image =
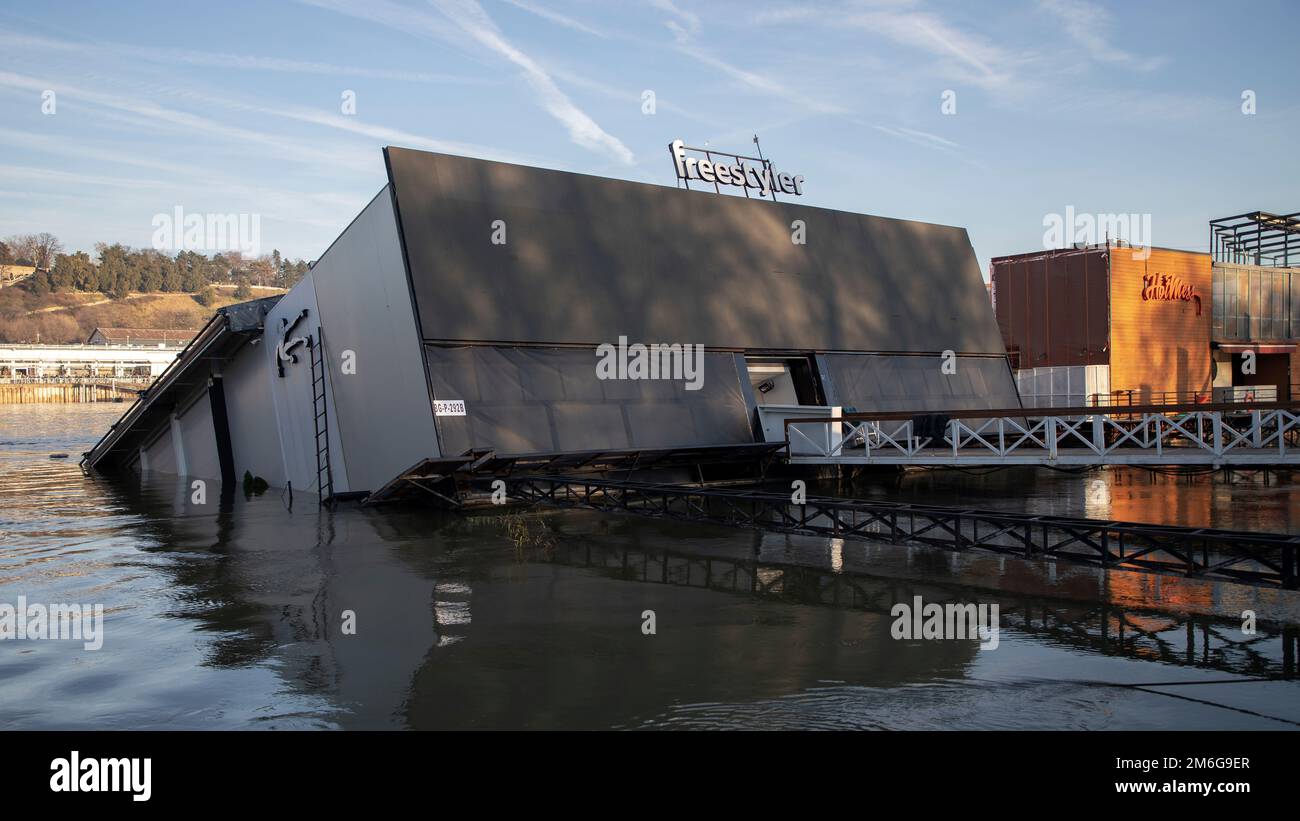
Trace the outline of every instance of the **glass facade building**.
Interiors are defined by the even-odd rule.
[[[1253,266],[1216,264],[1213,269],[1212,292],[1213,313],[1212,333],[1215,340],[1260,341],[1293,340],[1300,336],[1300,271]]]

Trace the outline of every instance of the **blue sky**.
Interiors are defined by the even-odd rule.
[[[260,213],[262,250],[315,259],[385,182],[380,146],[392,144],[672,185],[669,140],[748,153],[754,132],[777,167],[805,176],[805,204],[966,226],[983,269],[991,257],[1041,248],[1045,215],[1065,212],[1150,214],[1153,245],[1205,250],[1208,219],[1253,210],[1300,211],[1300,101],[1295,90],[1297,1],[1265,0],[1242,11],[1220,3],[1039,0],[940,3],[923,0],[811,3],[664,0],[305,0],[301,2],[9,2],[0,18],[0,236],[49,230],[72,249],[90,250],[99,239],[148,247],[157,213]],[[342,113],[342,94],[355,91],[356,115]],[[955,91],[956,114],[941,112],[942,94]],[[1242,114],[1244,90],[1255,92],[1256,113]],[[642,112],[644,90],[655,91],[656,113]],[[42,113],[44,91],[55,91],[55,113]]]

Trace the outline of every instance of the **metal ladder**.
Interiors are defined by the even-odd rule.
[[[332,472],[329,450],[325,360],[322,328],[318,327],[315,337],[308,336],[307,343],[309,348],[312,383],[315,441],[319,499],[319,505],[334,507]]]

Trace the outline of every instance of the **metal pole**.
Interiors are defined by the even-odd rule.
[[[773,170],[770,163],[764,159],[758,137],[755,133],[753,137],[753,141],[756,146],[759,156],[764,168],[768,174],[769,182],[774,183],[773,176]],[[777,202],[774,184],[769,184],[769,192],[772,198],[773,202]]]

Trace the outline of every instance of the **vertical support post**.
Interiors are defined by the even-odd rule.
[[[235,469],[233,461],[233,452],[222,375],[213,373],[208,390],[212,417],[222,481],[226,489],[234,488],[235,480]]]
[[[185,452],[184,442],[178,418],[174,412],[170,416],[170,425],[173,448],[176,462],[176,472],[178,476],[188,476],[188,467]]]
[[[1251,410],[1252,432],[1252,446],[1257,449],[1262,448],[1262,415],[1260,410]]]
[[[1056,461],[1058,454],[1058,448],[1056,424],[1056,417],[1050,416],[1044,418],[1046,440],[1048,448],[1048,459],[1052,461]]]
[[[1094,449],[1099,456],[1105,455],[1104,428],[1103,416],[1099,414],[1094,414],[1092,418],[1092,437]]]

